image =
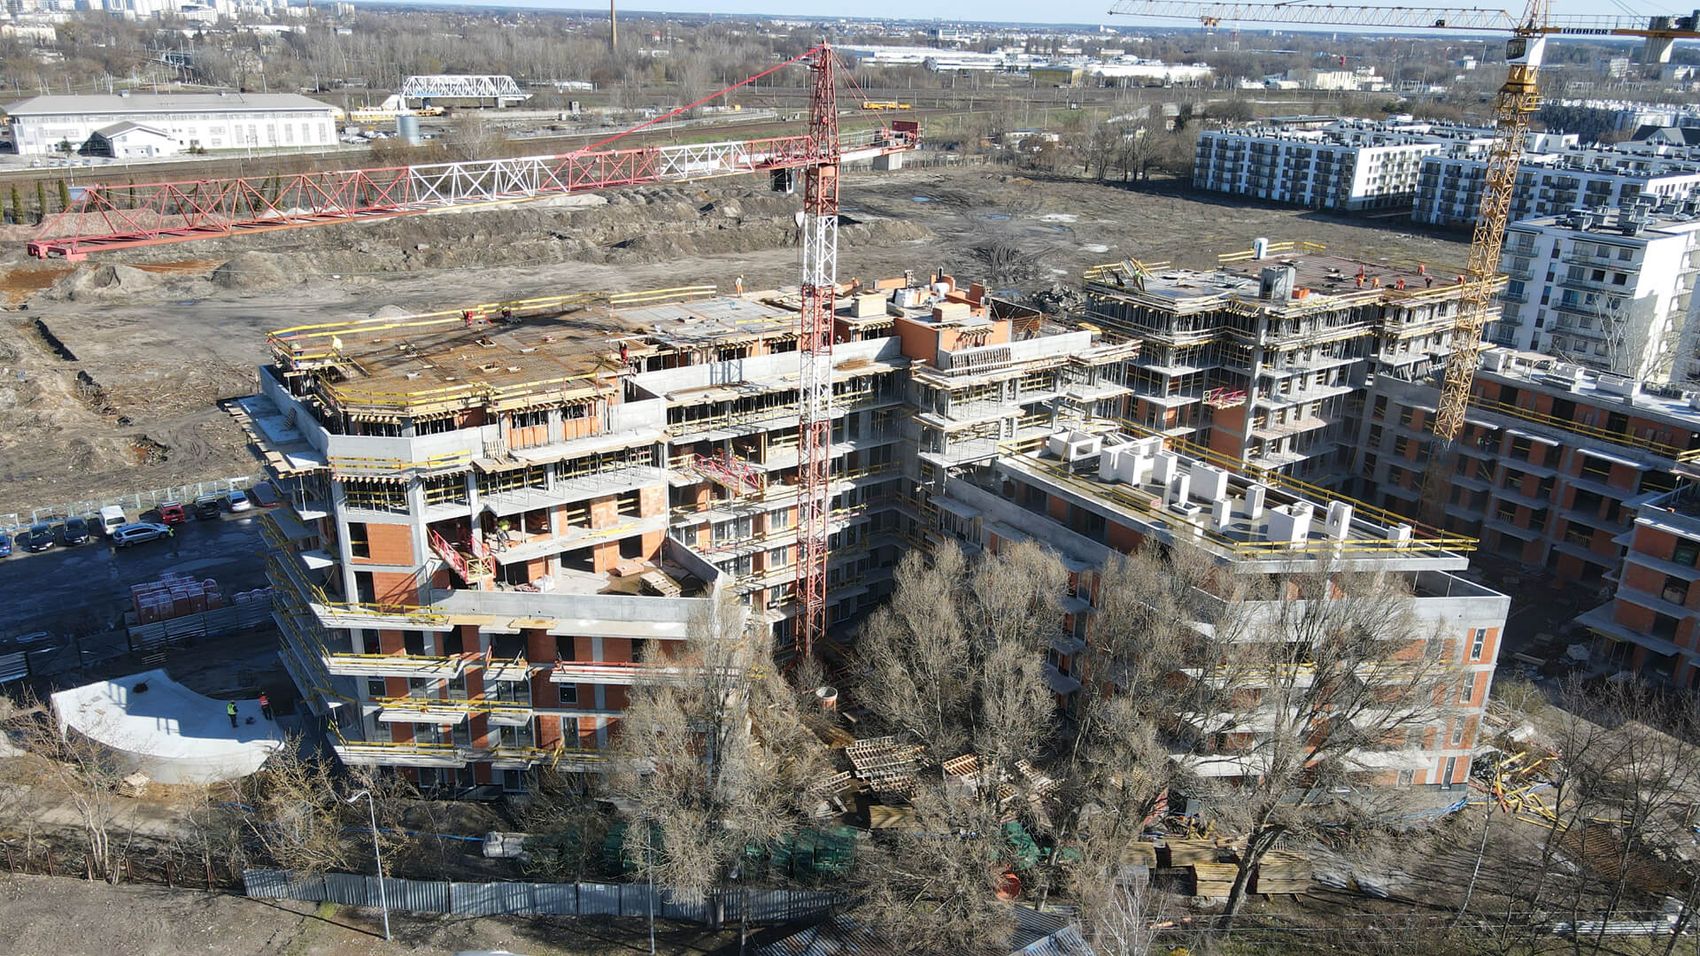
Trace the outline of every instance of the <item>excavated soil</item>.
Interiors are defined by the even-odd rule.
[[[340,318],[417,312],[584,289],[629,290],[712,283],[729,290],[739,276],[747,289],[796,284],[798,197],[773,193],[754,180],[725,180],[340,226],[285,230],[246,237],[102,254],[72,268],[25,259],[19,243],[0,254],[0,297],[9,304],[0,341],[0,514],[255,471],[257,467],[217,401],[253,392],[268,329]],[[1243,205],[1167,187],[1132,190],[1090,182],[1037,180],[985,167],[853,174],[844,183],[839,258],[841,279],[943,270],[1061,308],[1071,303],[1081,268],[1126,257],[1199,266],[1214,264],[1215,254],[1248,249],[1252,239],[1310,240],[1372,260],[1423,261],[1438,269],[1454,268],[1465,259],[1465,238],[1415,233],[1403,219],[1345,220],[1289,208]]]

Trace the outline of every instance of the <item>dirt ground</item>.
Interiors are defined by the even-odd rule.
[[[627,191],[527,204],[103,254],[75,267],[24,259],[20,241],[0,249],[0,320],[10,334],[0,336],[0,514],[254,471],[238,431],[216,401],[253,392],[269,328],[370,314],[388,306],[417,312],[580,289],[632,290],[711,282],[729,291],[737,275],[752,289],[796,283],[795,196],[776,195],[752,178]],[[844,185],[839,277],[888,275],[941,268],[1011,294],[1074,286],[1083,267],[1124,257],[1210,266],[1216,254],[1247,249],[1253,238],[1314,241],[1370,259],[1427,262],[1443,274],[1464,260],[1464,239],[1414,233],[1401,218],[1345,220],[1302,210],[1197,196],[1165,183],[1137,190],[1072,180],[1033,180],[995,167],[851,174]]]
[[[6,926],[4,951],[19,956],[104,956],[111,953],[158,956],[199,953],[306,956],[382,956],[407,953],[442,954],[471,950],[505,950],[529,956],[607,956],[648,952],[647,925],[633,921],[578,921],[562,919],[423,917],[392,914],[392,942],[382,940],[379,913],[282,901],[266,901],[145,885],[112,886],[72,879],[0,875],[0,926]],[[698,928],[660,925],[656,952],[666,954],[708,953],[731,940]]]

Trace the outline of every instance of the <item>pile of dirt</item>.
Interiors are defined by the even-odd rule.
[[[115,264],[84,265],[52,285],[42,296],[48,300],[61,301],[118,301],[150,293],[158,289],[162,281],[153,274],[130,266]]]
[[[267,290],[288,283],[290,276],[283,257],[276,254],[252,251],[244,251],[237,254],[213,271],[211,281],[220,288],[240,292],[251,292]]]

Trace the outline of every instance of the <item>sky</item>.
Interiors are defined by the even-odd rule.
[[[776,16],[843,16],[849,14],[864,18],[890,18],[991,21],[1037,23],[1118,24],[1129,26],[1156,23],[1177,24],[1185,21],[1141,21],[1121,16],[1111,16],[1106,12],[1114,0],[1051,0],[1040,5],[1027,0],[859,0],[852,5],[839,0],[633,0],[620,3],[633,9],[698,13],[731,13]],[[1555,14],[1575,15],[1629,13],[1646,16],[1679,11],[1644,0],[1552,0]],[[606,9],[582,0],[555,3],[541,0],[458,0],[455,5],[516,6],[567,9]],[[1520,9],[1522,0],[1423,0],[1420,5]],[[1390,0],[1364,0],[1375,5],[1386,5]],[[1339,4],[1350,0],[1331,0]]]

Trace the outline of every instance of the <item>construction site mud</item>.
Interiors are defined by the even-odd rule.
[[[9,330],[0,347],[0,514],[257,470],[238,429],[217,403],[254,391],[267,329],[389,312],[412,313],[579,290],[634,290],[711,283],[729,291],[741,276],[746,289],[796,284],[798,197],[768,191],[763,180],[733,180],[572,196],[546,201],[110,253],[76,265],[27,260],[18,229],[0,262],[0,296]],[[939,268],[1051,308],[1067,308],[1085,266],[1127,258],[1199,266],[1262,238],[1319,242],[1335,252],[1374,262],[1424,263],[1445,275],[1465,259],[1465,238],[1415,233],[1403,219],[1345,220],[1294,208],[1246,206],[1192,194],[1180,185],[1144,184],[1138,189],[1073,179],[1034,180],[999,166],[854,173],[844,183],[839,279]]]

